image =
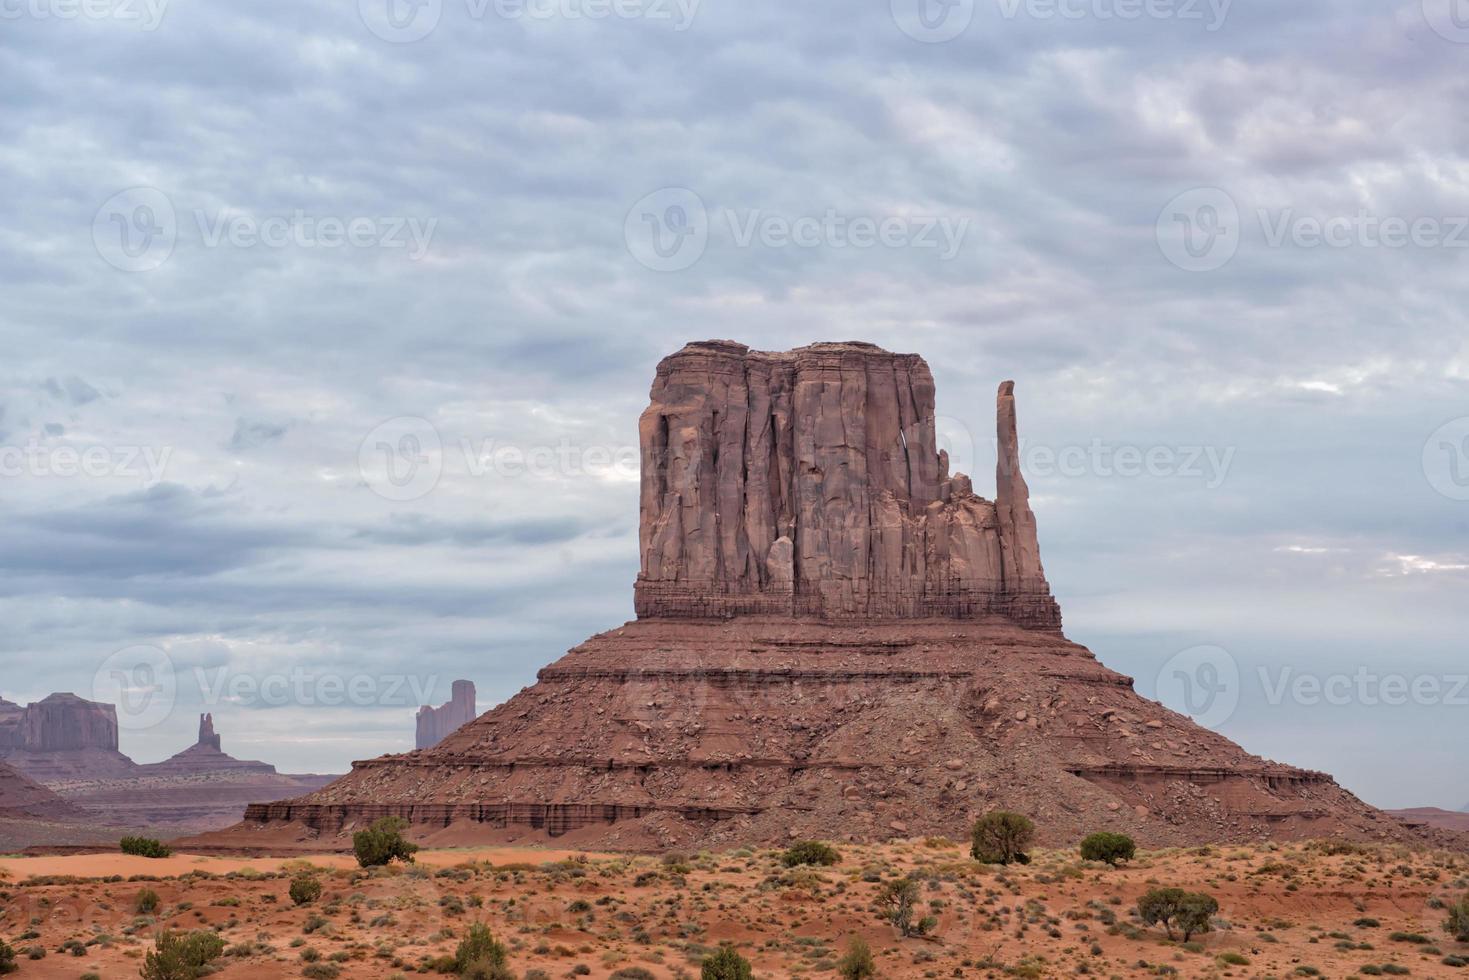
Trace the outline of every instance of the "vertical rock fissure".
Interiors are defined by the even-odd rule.
[[[828,618],[1005,617],[1024,626],[1058,630],[1061,618],[1042,571],[1027,486],[1019,472],[1012,382],[1001,385],[997,401],[999,453],[996,502],[978,498],[965,474],[952,473],[936,446],[935,395],[931,373],[922,359],[860,343],[818,344],[786,352],[760,352],[726,340],[691,344],[661,362],[641,428],[644,471],[640,536],[643,552],[634,601],[640,617],[733,616],[747,613],[815,615]]]

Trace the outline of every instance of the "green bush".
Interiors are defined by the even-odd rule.
[[[876,976],[876,968],[874,959],[867,943],[859,936],[854,936],[850,939],[846,952],[837,965],[837,973],[845,980],[867,980]]]
[[[786,867],[794,867],[800,865],[810,865],[831,866],[840,862],[841,858],[839,852],[826,843],[811,840],[797,842],[785,851],[781,860]]]
[[[14,949],[4,941],[0,939],[0,974],[6,974],[14,972],[18,969],[16,962],[16,954]]]
[[[938,925],[937,917],[927,916],[915,922],[913,914],[919,899],[919,886],[911,877],[888,881],[878,893],[877,902],[883,918],[892,924],[905,937],[926,935]]]
[[[414,860],[413,855],[419,850],[418,845],[408,842],[402,837],[402,833],[409,825],[407,821],[397,817],[387,817],[374,822],[370,828],[353,834],[353,849],[360,867],[385,866],[396,858],[411,864]]]
[[[328,963],[313,963],[304,967],[301,975],[309,980],[335,980],[340,976],[341,970],[337,965]]]
[[[142,980],[196,980],[210,972],[209,964],[223,954],[226,942],[218,934],[208,930],[198,930],[184,934],[167,931],[158,934],[155,940],[155,949],[147,953],[141,972]]]
[[[1114,867],[1123,862],[1130,861],[1135,857],[1136,847],[1134,840],[1123,834],[1108,832],[1098,832],[1090,835],[1082,841],[1080,847],[1081,857],[1086,860],[1102,862]]]
[[[159,895],[153,890],[145,888],[139,891],[135,898],[134,907],[136,913],[142,915],[149,915],[156,911],[160,903]]]
[[[751,964],[737,953],[734,947],[726,944],[720,946],[719,950],[703,959],[701,969],[701,980],[752,980],[753,975]]]
[[[289,887],[289,896],[295,905],[299,906],[311,903],[320,898],[323,888],[321,882],[315,877],[309,874],[303,873],[294,877]]]
[[[1004,811],[993,811],[977,820],[971,831],[971,854],[974,859],[987,863],[1008,865],[1013,863],[1028,864],[1029,858],[1026,852],[1034,838],[1035,826],[1029,818],[1021,814]]]
[[[134,836],[128,836],[120,839],[120,848],[122,853],[150,858],[164,858],[170,856],[171,850],[156,839]]]
[[[1444,925],[1445,931],[1449,932],[1458,942],[1469,942],[1469,894],[1467,894],[1448,908],[1448,915]]]
[[[1150,889],[1138,902],[1137,910],[1142,921],[1148,925],[1163,924],[1170,939],[1174,937],[1175,929],[1182,933],[1183,942],[1188,942],[1193,935],[1211,931],[1211,918],[1219,909],[1217,901],[1211,897],[1200,893],[1188,893],[1179,888]]]
[[[467,980],[511,980],[513,974],[507,966],[508,953],[505,946],[495,939],[487,924],[481,922],[472,924],[456,949],[454,960],[454,969],[458,976]]]

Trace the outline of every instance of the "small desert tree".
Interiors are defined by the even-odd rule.
[[[877,900],[882,916],[896,928],[903,937],[927,935],[937,925],[937,918],[930,916],[914,922],[914,912],[920,897],[918,883],[911,878],[902,878],[888,881],[879,892]]]
[[[455,954],[455,971],[459,977],[469,980],[509,980],[514,976],[507,964],[507,951],[504,945],[495,939],[489,927],[483,923],[476,923],[470,926],[464,938],[460,941]]]
[[[1029,818],[1021,814],[1005,811],[992,811],[976,821],[971,834],[971,854],[974,859],[987,863],[1008,865],[1012,863],[1029,864],[1029,858],[1026,852],[1035,836],[1035,826]]]
[[[1456,903],[1449,906],[1447,919],[1443,927],[1459,942],[1469,942],[1469,894],[1466,894]]]
[[[1179,888],[1150,889],[1138,902],[1137,910],[1142,921],[1148,925],[1163,924],[1170,939],[1175,937],[1175,930],[1181,932],[1183,941],[1188,942],[1194,935],[1210,931],[1212,917],[1219,910],[1218,902],[1211,897],[1200,893],[1188,893]]]
[[[838,851],[829,845],[819,841],[809,840],[796,842],[782,855],[782,863],[787,867],[794,867],[800,865],[811,865],[830,866],[839,863],[841,859]]]
[[[752,980],[753,973],[751,964],[745,959],[730,945],[724,944],[714,953],[708,956],[702,961],[701,972],[701,980]]]
[[[311,903],[320,898],[323,888],[319,879],[307,873],[303,873],[294,877],[289,887],[289,896],[295,905],[299,906]]]
[[[16,955],[14,949],[1,939],[0,942],[0,974],[7,974],[16,971],[18,968],[16,964]]]
[[[155,949],[146,954],[140,973],[143,980],[195,980],[210,973],[210,964],[225,952],[225,940],[216,933],[208,930],[198,930],[183,934],[166,930],[155,937]]]
[[[359,865],[363,867],[384,866],[396,858],[411,864],[419,846],[405,840],[401,834],[408,826],[408,822],[398,817],[387,817],[374,822],[369,829],[353,833],[353,848]]]
[[[1084,860],[1103,862],[1113,867],[1122,862],[1131,861],[1136,854],[1136,846],[1132,838],[1122,834],[1109,832],[1100,832],[1089,835],[1082,841],[1080,847],[1081,856]]]
[[[875,961],[868,945],[861,936],[853,936],[850,940],[844,955],[837,964],[837,973],[845,980],[869,980],[876,976]]]

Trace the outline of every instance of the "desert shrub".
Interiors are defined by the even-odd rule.
[[[927,916],[915,922],[914,913],[920,896],[918,883],[911,878],[903,878],[888,881],[878,893],[877,900],[882,916],[896,928],[903,937],[926,935],[937,926],[937,917]]]
[[[1235,951],[1226,951],[1217,957],[1218,961],[1223,964],[1240,966],[1249,965],[1249,959],[1242,954]]]
[[[609,980],[656,980],[655,974],[643,967],[631,966],[618,969],[610,974]]]
[[[1136,852],[1136,846],[1133,839],[1123,834],[1108,832],[1098,832],[1090,835],[1081,842],[1080,849],[1081,857],[1086,860],[1102,862],[1114,867],[1120,863],[1133,860]]]
[[[121,853],[150,858],[164,858],[170,856],[171,850],[156,839],[137,836],[127,836],[120,840]]]
[[[146,888],[139,891],[134,900],[134,907],[136,914],[147,915],[156,911],[160,903],[159,895],[151,889]]]
[[[226,942],[218,934],[208,930],[198,930],[187,933],[178,933],[165,930],[156,937],[154,950],[147,952],[141,972],[142,980],[194,980],[209,973],[209,964],[223,954]]]
[[[311,903],[319,899],[323,891],[323,887],[319,879],[309,874],[301,874],[294,877],[289,887],[289,896],[295,905],[299,906]]]
[[[1025,815],[1004,811],[992,811],[976,821],[971,833],[971,854],[974,859],[987,863],[1008,865],[1012,863],[1029,864],[1029,858],[1026,852],[1035,835],[1035,824]]]
[[[701,967],[701,980],[752,980],[753,975],[751,964],[736,951],[733,946],[725,944],[712,954],[704,958]]]
[[[480,922],[471,925],[456,949],[454,960],[454,971],[461,977],[470,980],[509,980],[513,975],[507,964],[507,948],[494,937],[487,924]]]
[[[335,980],[341,975],[341,969],[337,965],[329,963],[313,963],[304,967],[301,975],[309,980]]]
[[[868,944],[859,936],[853,936],[849,942],[845,953],[837,965],[837,973],[845,980],[867,980],[876,976],[875,962]]]
[[[6,974],[14,972],[18,969],[15,950],[8,944],[0,939],[0,974]]]
[[[1200,893],[1188,893],[1179,888],[1150,889],[1138,902],[1137,910],[1142,921],[1148,925],[1163,924],[1170,939],[1174,937],[1175,929],[1182,933],[1183,942],[1188,942],[1194,934],[1209,932],[1212,927],[1210,919],[1219,909],[1217,901],[1211,897]]]
[[[383,866],[398,858],[406,863],[412,863],[419,846],[405,840],[401,833],[409,826],[407,821],[397,817],[387,817],[374,822],[369,829],[353,833],[353,849],[360,867]]]
[[[841,859],[838,851],[829,845],[819,841],[807,840],[797,842],[785,851],[781,860],[786,867],[794,867],[800,865],[811,865],[830,866],[839,863]]]
[[[1456,903],[1449,906],[1447,918],[1444,924],[1445,931],[1449,932],[1458,942],[1469,942],[1469,894],[1467,894]]]

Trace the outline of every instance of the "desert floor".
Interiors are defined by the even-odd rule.
[[[879,977],[1219,976],[1232,977],[1466,976],[1454,958],[1469,959],[1469,946],[1453,942],[1441,927],[1446,914],[1436,905],[1469,892],[1469,857],[1382,845],[1333,854],[1322,845],[1232,846],[1147,853],[1120,870],[1082,862],[1073,851],[1039,851],[1030,866],[1005,868],[974,864],[959,844],[934,840],[841,848],[843,861],[833,868],[783,868],[776,850],[645,857],[520,848],[425,851],[414,865],[363,872],[342,855],[285,859],[177,856],[154,860],[110,854],[0,859],[0,936],[19,952],[17,977],[134,977],[158,930],[216,929],[229,944],[215,977],[400,977],[430,969],[429,960],[451,953],[469,924],[483,920],[509,945],[512,968],[523,978],[694,977],[701,957],[720,942],[733,942],[755,965],[755,977],[836,976],[835,965],[852,935],[864,936],[876,956]],[[1131,912],[1140,894],[1158,885],[1178,885],[1215,895],[1221,907],[1215,930],[1185,946],[1141,925]],[[874,898],[882,882],[901,874],[919,878],[923,899],[919,912],[939,919],[934,937],[901,939],[876,913]],[[298,908],[287,895],[292,876],[306,869],[325,886],[321,899]],[[137,897],[144,888],[155,891],[161,903],[152,915],[137,912]]]

